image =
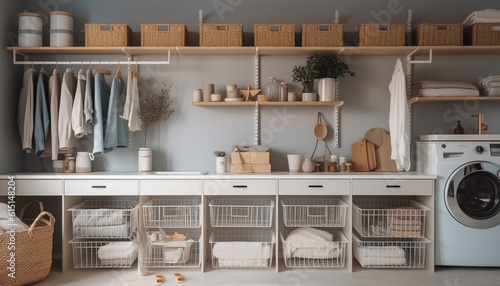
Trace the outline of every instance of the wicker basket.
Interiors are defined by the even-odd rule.
[[[200,46],[242,46],[242,24],[207,24],[203,23],[199,25],[200,29]]]
[[[361,24],[359,31],[359,46],[405,46],[405,24]]]
[[[141,46],[157,47],[180,46],[185,46],[187,38],[187,27],[183,24],[141,24]]]
[[[254,38],[255,46],[282,46],[286,47],[295,46],[295,24],[254,24]]]
[[[500,45],[500,23],[477,23],[479,24],[474,24],[464,30],[464,43],[470,45]]]
[[[6,267],[1,267],[0,272],[0,285],[8,285],[12,286],[19,285],[29,285],[44,280],[50,271],[52,260],[53,235],[55,219],[49,212],[44,211],[42,202],[38,201],[34,201],[25,205],[21,210],[20,217],[26,224],[31,227],[27,230],[17,231],[15,234],[15,250],[9,249],[9,245],[11,237],[10,233],[5,233],[0,236],[0,258],[4,266],[9,264],[8,260],[11,258],[10,253],[15,251],[15,279],[7,275],[12,272]],[[33,203],[39,203],[41,212],[36,219],[23,219],[26,208]],[[49,217],[49,220],[44,219],[45,215]]]
[[[343,45],[343,24],[302,24],[302,47],[338,47]]]
[[[131,43],[131,36],[132,32],[130,28],[125,24],[85,24],[85,33],[86,37],[85,44],[86,47],[99,47],[122,46],[129,46]]]
[[[427,45],[451,45],[458,46],[463,45],[463,24],[432,24],[424,23],[418,25],[413,34],[414,45],[424,46]]]

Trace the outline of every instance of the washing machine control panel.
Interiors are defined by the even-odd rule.
[[[493,156],[499,156],[500,158],[500,144],[490,144],[490,155]]]
[[[476,153],[481,154],[485,153],[484,152],[484,147],[479,145],[480,146],[476,146],[475,149]]]

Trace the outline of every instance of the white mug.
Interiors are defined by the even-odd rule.
[[[292,173],[297,173],[302,171],[302,166],[305,159],[304,154],[288,154],[287,156],[289,168],[289,171]]]
[[[86,173],[91,172],[91,163],[94,159],[94,157],[93,153],[87,152],[77,152],[75,168],[75,172],[78,173]]]

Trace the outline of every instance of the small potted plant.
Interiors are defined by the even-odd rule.
[[[225,173],[227,170],[227,161],[226,152],[224,151],[214,151],[214,153],[216,157],[216,172],[219,173]]]
[[[310,65],[314,73],[315,78],[319,79],[318,86],[318,92],[320,101],[334,101],[338,90],[338,78],[346,75],[355,76],[355,74],[349,70],[348,65],[343,61],[342,61],[338,55],[328,54],[314,54],[307,57],[307,65]]]
[[[303,93],[313,93],[314,91],[314,81],[316,78],[315,74],[316,74],[311,64],[305,64],[307,65],[294,66],[292,72],[293,83],[294,82],[298,82],[302,83],[303,87]]]

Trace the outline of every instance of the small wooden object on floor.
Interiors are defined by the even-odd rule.
[[[155,279],[155,283],[156,285],[160,285],[164,282],[165,278],[163,275],[158,274],[154,276]]]
[[[179,283],[183,282],[184,278],[182,274],[180,273],[173,273],[174,278],[177,283]]]

